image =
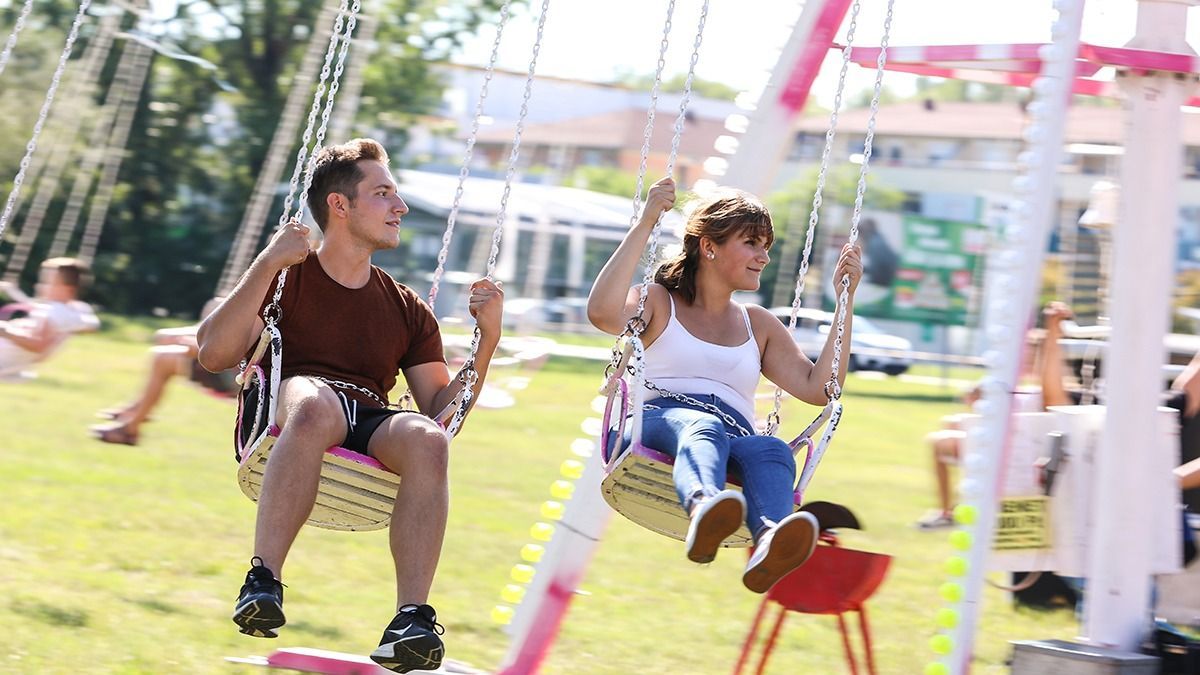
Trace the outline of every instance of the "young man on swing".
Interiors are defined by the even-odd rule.
[[[390,546],[395,565],[398,610],[371,659],[396,672],[439,668],[443,655],[442,628],[427,600],[441,550],[448,511],[448,436],[429,416],[442,410],[461,389],[446,367],[436,317],[419,296],[370,263],[373,252],[398,247],[401,219],[408,211],[390,171],[386,151],[375,140],[361,139],[323,149],[317,156],[307,205],[325,236],[321,246],[310,254],[307,227],[295,221],[278,230],[224,303],[199,326],[199,362],[213,372],[233,367],[251,350],[264,326],[262,312],[272,301],[281,270],[291,266],[277,310],[284,343],[277,420],[282,431],[271,454],[258,503],[253,559],[232,618],[246,634],[271,638],[283,623],[281,570],[292,543],[314,506],[324,451],[334,444],[371,456],[402,478],[390,524]],[[482,336],[475,366],[479,376],[474,388],[481,388],[500,336],[503,294],[497,284],[483,278],[471,285],[469,307]],[[399,369],[403,371],[420,413],[385,407]]]

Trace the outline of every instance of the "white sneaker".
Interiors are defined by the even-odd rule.
[[[713,561],[720,546],[726,538],[733,534],[741,527],[746,511],[746,504],[742,493],[736,490],[726,489],[712,497],[699,502],[693,512],[686,540],[687,559],[699,563],[708,563]]]
[[[806,562],[814,552],[819,536],[820,528],[816,517],[804,510],[786,517],[762,536],[749,560],[743,576],[743,584],[754,593],[764,593],[783,577]]]

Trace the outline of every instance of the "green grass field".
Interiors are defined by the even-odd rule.
[[[256,670],[224,661],[227,656],[264,655],[281,646],[310,646],[365,654],[372,650],[392,612],[393,592],[385,532],[343,533],[305,529],[286,568],[288,624],[277,641],[241,637],[228,618],[250,555],[254,506],[238,491],[230,439],[234,406],[184,384],[174,386],[136,448],[101,444],[85,432],[95,410],[129,399],[142,379],[149,336],[156,324],[108,317],[104,333],[74,338],[31,382],[0,383],[5,419],[0,464],[0,673],[238,673]],[[452,507],[445,549],[432,599],[446,628],[447,656],[488,670],[501,663],[508,636],[488,618],[561,464],[587,415],[602,365],[554,358],[516,395],[516,408],[477,411],[453,446]],[[808,495],[850,505],[867,529],[843,535],[845,544],[896,556],[888,578],[869,606],[880,673],[919,673],[929,659],[943,561],[951,552],[944,535],[919,533],[910,524],[933,504],[931,472],[921,436],[957,407],[954,389],[851,376],[844,397],[846,412],[837,439]],[[709,567],[688,563],[680,543],[648,533],[616,516],[609,527],[556,644],[544,673],[729,673],[760,598],[740,586],[743,552],[726,551]],[[988,589],[978,637],[976,673],[1005,673],[1010,639],[1071,638],[1077,631],[1071,611],[1014,610],[1003,592]],[[768,671],[776,673],[848,673],[833,617],[791,615]],[[802,427],[814,412],[794,402],[785,411],[785,431]],[[496,371],[492,382],[529,373]]]

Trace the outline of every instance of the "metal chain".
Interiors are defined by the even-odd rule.
[[[630,230],[635,227],[642,211],[642,196],[658,100],[669,42],[669,35],[672,29],[675,0],[670,0],[664,25],[655,72],[650,94],[650,101],[647,112],[647,119],[643,134],[643,143],[641,147],[639,169],[633,201],[633,211],[630,221]],[[637,337],[646,328],[642,318],[648,293],[648,288],[653,279],[654,269],[658,254],[657,247],[657,223],[652,233],[653,241],[646,248],[643,279],[635,316],[627,325],[626,331]]]
[[[794,332],[805,289],[820,211],[823,201],[823,191],[825,186],[844,93],[861,4],[856,0],[852,5],[845,46],[842,51],[838,81],[820,161],[805,240],[797,275],[788,326],[789,335]],[[767,428],[772,434],[781,422],[782,389],[776,386],[773,398],[773,410],[768,416]]]
[[[687,109],[690,99],[693,82],[709,8],[709,0],[703,0],[697,30],[689,63],[689,67],[676,119],[665,173],[671,176],[676,161]],[[629,325],[637,331],[633,335],[639,335],[646,325],[642,318],[648,295],[649,286],[653,279],[662,229],[662,214],[659,213],[651,233],[647,248],[648,253],[635,318],[637,322],[631,321]]]
[[[550,0],[543,0],[520,108],[517,121],[502,193],[486,269],[486,277],[490,280],[494,277],[512,183],[516,172],[523,129],[528,113],[528,105],[531,98],[537,63],[544,37],[544,31]],[[474,394],[473,389],[478,380],[478,373],[475,368],[476,358],[481,341],[481,332],[477,324],[473,333],[469,354],[458,375],[462,388],[462,402],[447,425],[447,434],[456,434],[471,406]]]
[[[357,11],[360,6],[359,0],[354,0],[355,14],[351,15],[348,29],[343,37],[344,16],[347,12],[348,0],[342,0],[334,24],[313,103],[310,109],[306,126],[289,186],[289,191],[285,199],[284,208],[278,223],[278,227],[284,227],[290,220],[293,197],[299,186],[301,171],[307,166],[305,160],[312,138],[317,114],[321,107],[321,102],[324,95],[338,41],[343,39],[348,44],[351,36],[350,32],[357,20]],[[277,325],[281,318],[282,312],[280,303],[289,268],[284,268],[279,273],[272,300],[263,311],[263,317],[266,324],[272,326]],[[311,183],[311,174],[306,177],[305,191]],[[328,123],[328,114],[323,119],[322,128]],[[337,73],[340,78],[340,68]]]
[[[0,54],[0,72],[2,74],[10,58],[19,36],[25,25],[32,8],[33,0],[26,0],[23,5],[20,13],[17,18],[12,31],[8,37],[3,50]]]
[[[343,28],[345,15],[348,8],[348,0],[341,0],[318,82],[300,147],[297,153],[297,158],[289,184],[289,191],[285,197],[284,206],[276,227],[283,227],[290,219],[294,196],[300,185],[301,173],[306,166],[306,159],[317,117],[326,88],[326,84],[331,72],[332,63]]]
[[[324,141],[344,70],[345,61],[350,47],[352,35],[358,20],[358,14],[361,9],[361,0],[353,0],[333,75],[327,92],[321,120],[306,167],[302,192],[298,201],[294,218],[298,220],[302,217],[312,183],[316,157]]]
[[[620,346],[623,337],[638,338],[646,327],[643,317],[649,286],[652,281],[662,227],[662,214],[659,214],[651,233],[647,248],[647,258],[636,311],[612,348],[612,357],[605,372],[607,380],[620,363],[622,350]],[[631,228],[635,226],[640,210],[640,202],[660,84],[665,61],[675,4],[673,0],[669,3],[651,95],[643,141]],[[685,83],[673,129],[673,134],[665,174],[671,175],[676,161],[686,115],[708,15],[709,0],[703,1]],[[712,413],[745,436],[752,435],[732,417],[714,405],[703,402],[686,395],[662,389],[651,381],[644,379],[644,361],[638,360],[629,366],[636,379],[643,380],[644,386],[657,394]]]
[[[635,189],[632,203],[633,207],[629,225],[630,231],[635,227],[641,214],[642,196],[659,93],[669,45],[669,36],[672,28],[675,0],[669,0],[661,39],[656,67],[650,92],[650,102],[647,112],[647,120],[644,129]],[[653,270],[657,254],[657,246],[647,246],[643,280],[636,312],[613,344],[610,361],[605,370],[605,380],[609,379],[618,367],[622,357],[622,339],[626,337],[639,336],[645,329],[645,323],[642,317],[648,292],[649,283],[653,280]]]
[[[661,396],[683,403],[692,407],[701,409],[718,417],[724,422],[726,426],[735,429],[739,436],[746,437],[755,435],[754,433],[746,429],[733,417],[715,405],[695,399],[684,394],[663,390],[648,380],[645,383],[647,388],[657,393]]]
[[[460,168],[457,185],[451,208],[447,218],[447,226],[442,238],[442,245],[437,258],[437,263],[433,276],[427,302],[432,308],[435,304],[444,271],[464,191],[464,185],[470,171],[470,165],[480,126],[484,103],[488,95],[490,85],[498,58],[502,35],[508,19],[511,0],[505,0],[500,9],[500,15],[489,61],[486,67],[483,80],[473,115],[471,130],[467,140],[462,164]]]
[[[854,245],[858,236],[858,229],[866,188],[866,179],[872,154],[875,126],[881,93],[888,46],[893,18],[893,9],[895,0],[888,0],[880,51],[877,60],[876,77],[871,102],[861,166],[848,242]],[[850,280],[847,273],[840,281],[841,289],[838,301],[838,311],[836,319],[836,332],[830,379],[826,385],[826,392],[831,398],[840,398],[841,388],[838,379],[840,361],[843,347]]]
[[[82,0],[67,37],[66,42],[53,75],[30,139],[27,144],[25,153],[21,161],[3,211],[0,215],[0,236],[1,238],[11,217],[27,171],[36,148],[38,139],[48,117],[57,90],[91,0]]]
[[[82,56],[82,70],[76,72],[66,93],[69,100],[66,108],[58,107],[50,117],[54,142],[49,151],[46,161],[38,180],[38,187],[24,217],[18,240],[9,254],[3,278],[15,282],[19,280],[44,223],[48,209],[59,188],[59,184],[86,115],[80,115],[74,101],[85,101],[95,93],[101,69],[109,54],[120,17],[115,13],[101,18],[97,29]],[[105,124],[96,120],[88,139],[88,148],[99,147],[105,131]],[[49,258],[57,257],[62,254],[54,252],[59,239],[63,237],[64,215],[60,220]],[[80,180],[77,175],[85,171],[77,169],[76,183]],[[84,153],[85,161],[92,153]],[[108,96],[113,96],[111,87]]]
[[[372,400],[378,403],[384,408],[390,407],[390,403],[369,389],[353,383],[312,374],[299,373],[298,375],[313,378],[333,387],[350,390],[366,395]]]

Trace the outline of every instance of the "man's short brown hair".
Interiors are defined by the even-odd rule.
[[[379,161],[387,166],[389,162],[388,154],[381,144],[372,139],[358,138],[342,144],[323,147],[315,157],[312,182],[308,194],[308,207],[316,223],[323,229],[326,224],[328,216],[327,196],[332,193],[343,194],[353,204],[357,185],[365,176],[356,163],[363,160]]]
[[[51,269],[55,270],[60,281],[66,285],[70,286],[78,291],[82,286],[87,267],[83,262],[75,258],[65,257],[58,257],[45,260],[41,265],[41,269]]]

